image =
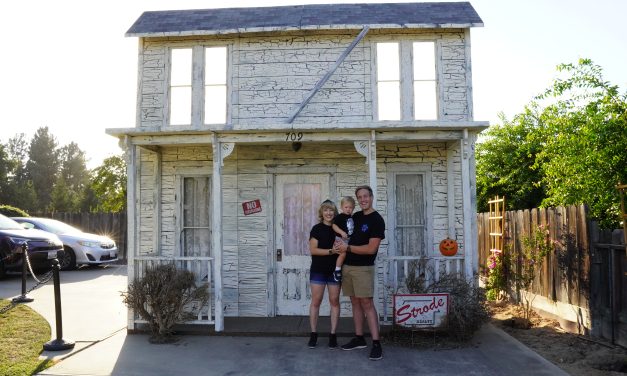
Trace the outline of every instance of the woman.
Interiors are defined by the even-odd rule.
[[[310,233],[309,248],[312,258],[310,273],[310,282],[312,298],[309,311],[310,317],[311,334],[308,344],[309,348],[315,348],[317,343],[317,323],[319,316],[320,305],[324,296],[325,286],[328,292],[328,297],[330,305],[331,331],[329,338],[329,348],[335,349],[337,346],[336,330],[339,319],[340,311],[339,299],[340,289],[340,284],[334,280],[333,273],[338,255],[339,251],[334,249],[335,233],[332,228],[333,220],[338,212],[334,203],[329,200],[325,200],[321,205],[318,211],[319,224],[314,225]]]

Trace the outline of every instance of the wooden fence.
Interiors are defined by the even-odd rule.
[[[627,261],[621,230],[609,231],[599,230],[595,223],[587,219],[585,206],[575,206],[505,212],[504,237],[504,251],[516,260],[522,248],[522,239],[538,226],[548,231],[554,250],[545,257],[541,270],[538,271],[532,290],[535,295],[534,307],[556,316],[567,330],[608,338],[624,346],[627,345]],[[490,255],[489,213],[481,213],[477,215],[478,232],[478,253],[480,270],[485,273],[487,260]],[[514,291],[510,291],[510,296],[515,299],[519,298]]]
[[[114,213],[75,213],[54,212],[50,213],[38,213],[30,214],[34,217],[38,217],[53,218],[61,221],[78,228],[85,232],[108,236],[115,241],[119,251],[118,257],[121,259],[126,259],[127,251],[127,221],[126,212]]]

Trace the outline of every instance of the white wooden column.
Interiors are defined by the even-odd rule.
[[[137,234],[136,230],[138,223],[136,223],[138,210],[137,205],[137,196],[138,182],[137,178],[138,165],[136,147],[132,142],[130,136],[125,136],[124,139],[120,139],[119,146],[125,150],[125,161],[127,165],[127,239],[126,246],[127,268],[127,285],[134,281],[135,277],[135,267],[134,260],[137,249]],[[134,311],[130,306],[127,310],[127,330],[134,330]]]
[[[355,148],[358,153],[366,158],[366,164],[368,164],[369,178],[368,184],[372,188],[374,196],[372,207],[376,209],[377,193],[377,186],[376,163],[376,146],[375,131],[371,130],[369,141],[355,141],[354,144]]]
[[[474,215],[472,207],[471,198],[470,160],[471,156],[470,154],[471,150],[470,141],[468,135],[468,130],[464,128],[464,136],[460,143],[461,170],[462,188],[463,213],[464,263],[464,270],[467,280],[472,280],[474,276],[473,273],[473,258],[476,258],[476,244],[473,244],[472,227],[472,216]]]
[[[457,240],[456,238],[455,219],[455,189],[454,180],[456,175],[454,171],[454,151],[453,147],[457,143],[453,142],[449,142],[447,145],[447,207],[448,225],[448,229],[447,234],[449,238]]]
[[[215,321],[214,327],[216,332],[220,332],[224,330],[224,310],[222,300],[222,271],[223,267],[222,258],[223,249],[222,244],[222,172],[223,160],[233,151],[234,143],[226,143],[218,142],[215,132],[212,136],[213,158],[212,189],[211,193],[212,207],[212,246],[214,261],[214,293],[215,297],[214,301]]]

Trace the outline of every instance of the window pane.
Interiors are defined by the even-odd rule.
[[[212,47],[205,49],[205,85],[214,85],[219,84],[226,85],[227,61],[227,47]]]
[[[378,82],[378,120],[400,120],[400,82]]]
[[[379,81],[400,80],[399,53],[399,48],[398,43],[377,43],[377,80]]]
[[[396,225],[395,234],[398,247],[398,254],[405,256],[417,256],[425,254],[425,201],[423,187],[423,175],[417,174],[407,174],[403,175],[399,174],[396,178],[395,196],[396,200]]]
[[[187,177],[183,179],[183,195],[182,200],[183,206],[182,211],[183,215],[182,222],[182,245],[181,256],[210,256],[210,237],[211,235],[209,217],[209,177]],[[205,276],[207,267],[203,266],[201,272]]]
[[[304,256],[309,255],[309,233],[314,224],[318,222],[317,213],[319,202],[321,202],[321,184],[293,183],[287,183],[283,187],[284,223],[284,249],[283,251],[285,256],[299,255]]]
[[[415,42],[413,45],[413,70],[414,80],[435,80],[435,46],[433,42]]]
[[[219,85],[217,86],[206,86],[205,89],[205,124],[224,124],[226,121],[226,85]]]
[[[170,84],[172,86],[191,85],[192,79],[192,49],[173,49],[171,52],[171,61]]]
[[[191,123],[191,87],[172,87],[170,94],[171,99],[170,102],[170,124],[174,125],[189,124]]]
[[[435,81],[416,81],[414,84],[414,99],[415,119],[420,120],[433,120],[437,119],[437,113],[436,86]]]

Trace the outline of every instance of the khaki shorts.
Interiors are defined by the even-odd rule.
[[[374,294],[374,266],[362,266],[344,265],[342,271],[342,283],[341,287],[344,296],[352,296],[360,298],[371,298]]]

